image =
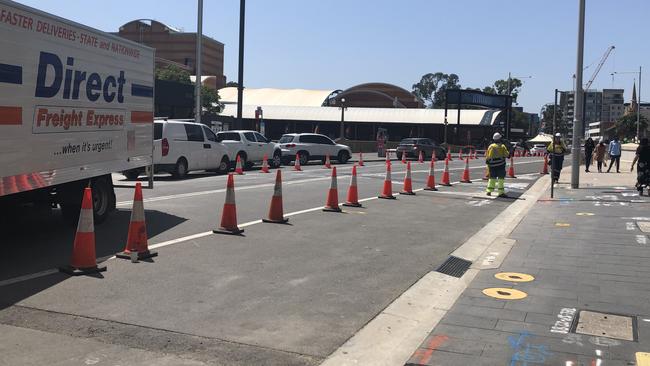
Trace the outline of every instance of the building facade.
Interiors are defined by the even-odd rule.
[[[180,31],[157,21],[145,19],[139,19],[127,23],[120,27],[119,32],[113,34],[152,47],[156,49],[156,66],[164,66],[172,64],[188,70],[192,75],[196,75],[196,33]],[[204,35],[202,39],[202,54],[201,71],[203,76],[215,76],[215,81],[209,85],[217,89],[225,87],[226,79],[223,73],[224,57],[224,44]]]
[[[591,89],[585,91],[583,125],[579,127],[581,136],[584,135],[585,127],[590,125],[592,123],[601,121],[602,111],[603,92]],[[573,91],[562,91],[560,94],[560,108],[563,113],[563,118],[568,127],[568,137],[572,139],[573,133],[573,121],[575,117],[575,96]]]

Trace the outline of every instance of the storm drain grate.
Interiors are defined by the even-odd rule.
[[[450,256],[446,261],[439,266],[436,270],[438,272],[459,278],[470,268],[472,262],[464,259],[453,256]]]

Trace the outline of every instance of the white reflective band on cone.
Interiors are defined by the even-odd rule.
[[[231,188],[229,187],[226,192],[226,196],[225,201],[226,204],[235,204],[235,195],[234,188]]]
[[[131,222],[143,222],[145,219],[143,203],[142,201],[134,201],[133,208],[131,215]]]
[[[336,176],[332,176],[331,186],[330,189],[337,189],[337,178]]]
[[[352,175],[351,177],[351,181],[350,185],[352,186],[356,186],[357,184],[357,177],[356,175]]]
[[[282,187],[281,182],[276,182],[274,189],[274,196],[282,196]]]
[[[85,233],[94,232],[94,226],[93,209],[81,209],[81,212],[79,218],[77,232]]]

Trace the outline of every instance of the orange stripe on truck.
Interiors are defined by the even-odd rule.
[[[14,107],[0,106],[0,125],[22,125],[22,107]]]
[[[153,121],[153,114],[152,112],[140,111],[132,111],[131,114],[131,122],[134,123],[152,123]]]

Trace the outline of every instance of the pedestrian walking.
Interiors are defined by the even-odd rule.
[[[592,160],[593,154],[595,147],[595,143],[591,137],[589,137],[585,142],[584,146],[585,154],[585,172],[590,172],[589,168],[592,164]]]
[[[644,187],[648,189],[648,194],[650,197],[650,146],[648,143],[648,138],[643,138],[640,140],[640,144],[636,151],[636,155],[632,162],[631,171],[633,171],[636,163],[637,165],[637,178],[636,187],[639,192],[639,195],[643,195],[643,189]]]
[[[607,147],[602,139],[601,139],[595,149],[594,153],[594,157],[597,163],[597,168],[599,173],[602,173],[602,169],[603,165],[607,166],[605,162],[605,154],[607,150]]]
[[[610,156],[610,165],[608,168],[607,172],[609,172],[614,164],[616,164],[616,172],[620,174],[620,165],[621,149],[621,145],[617,136],[615,136],[609,145],[608,152]]]
[[[489,176],[486,194],[490,197],[495,188],[495,183],[498,182],[497,187],[499,197],[507,197],[504,186],[505,182],[506,168],[506,160],[510,154],[505,144],[503,143],[501,134],[497,132],[493,136],[493,143],[488,148],[486,152],[486,163],[489,169]]]
[[[569,152],[566,146],[562,140],[562,137],[560,133],[556,133],[554,137],[552,142],[547,146],[547,151],[550,157],[550,161],[552,173],[552,181],[556,182],[559,181],[560,174],[563,167],[564,156],[568,154]]]

